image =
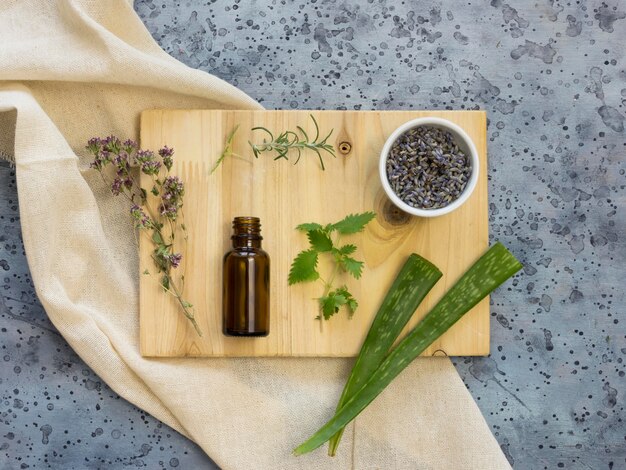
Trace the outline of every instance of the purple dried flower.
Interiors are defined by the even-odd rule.
[[[159,150],[158,153],[161,157],[165,166],[168,170],[170,170],[173,164],[173,157],[174,151],[173,149],[166,146],[165,146]]]
[[[86,149],[94,155],[94,159],[90,166],[90,167],[95,169],[100,170],[107,164],[110,162],[109,157],[109,153],[103,149],[103,142],[101,138],[94,137],[89,140]]]
[[[161,162],[160,162],[156,160],[149,160],[151,161],[146,161],[141,164],[141,170],[144,174],[151,175],[156,175],[159,173],[161,166]]]
[[[128,139],[122,143],[125,151],[129,154],[138,149],[138,144],[134,140]]]
[[[164,156],[172,157],[170,156],[174,155],[174,149],[165,145],[159,150],[159,155],[161,155],[161,157],[166,157]]]
[[[114,157],[112,158],[112,162],[115,167],[117,176],[125,178],[129,176],[130,168],[129,155],[124,150],[120,150],[116,153],[114,153]]]
[[[164,157],[163,160],[164,164],[168,171],[172,169],[171,168],[173,165],[173,159],[170,155],[170,157]]]
[[[170,192],[176,196],[184,196],[184,186],[182,182],[179,177],[175,176],[169,176],[164,179],[163,186],[165,190]]]
[[[117,165],[123,165],[128,163],[128,157],[129,157],[128,153],[123,150],[120,150],[119,152],[115,154],[115,156],[112,161]]]
[[[138,150],[135,159],[137,163],[142,163],[146,162],[151,161],[154,159],[154,152],[153,152],[149,150]]]
[[[160,215],[169,219],[174,220],[177,218],[177,214],[178,210],[177,207],[171,204],[166,203],[162,203],[159,207]]]
[[[167,156],[172,157],[174,152],[173,148],[170,148],[166,145],[162,147],[158,152],[161,157],[164,158]]]
[[[177,268],[179,265],[182,259],[182,255],[179,253],[173,253],[168,256],[168,258],[172,268]]]
[[[112,135],[107,137],[102,141],[103,148],[108,151],[114,153],[118,153],[121,147],[121,143],[120,139]]]
[[[136,226],[142,228],[149,228],[153,226],[150,219],[145,213],[142,208],[137,205],[133,205],[130,210],[131,215],[136,222]]]
[[[101,148],[102,146],[102,141],[99,137],[94,137],[90,139],[89,140],[86,147],[91,153],[97,154]]]
[[[166,217],[172,220],[176,220],[178,214],[178,210],[182,207],[182,199],[184,195],[184,186],[181,180],[175,176],[169,176],[164,179],[162,186],[162,195],[161,197],[162,201],[159,210],[162,216]]]
[[[108,159],[103,155],[103,152],[98,152],[100,153],[95,154],[93,162],[89,166],[97,170],[101,170],[107,163],[109,163]]]
[[[115,195],[119,195],[121,191],[122,185],[122,180],[118,177],[116,177],[113,181],[111,185],[111,192]]]

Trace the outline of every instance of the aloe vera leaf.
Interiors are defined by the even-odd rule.
[[[381,363],[391,347],[423,299],[442,276],[441,271],[427,260],[416,254],[411,254],[401,269],[385,297],[371,325],[341,396],[337,408],[337,412],[353,394],[362,386]],[[333,456],[343,433],[343,428],[330,440],[329,455]]]
[[[310,438],[294,450],[294,454],[299,455],[309,452],[320,446],[351,421],[376,398],[397,375],[401,372],[433,342],[482,299],[519,270],[523,266],[502,244],[496,243],[471,267],[426,316],[389,354],[368,380],[344,405],[335,415]]]

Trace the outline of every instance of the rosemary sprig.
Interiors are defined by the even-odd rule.
[[[261,153],[268,152],[276,152],[275,160],[283,159],[288,160],[288,154],[291,149],[297,151],[297,157],[294,164],[297,164],[301,157],[302,150],[310,150],[315,152],[319,159],[322,170],[325,170],[324,159],[323,161],[322,152],[326,152],[336,158],[335,150],[333,146],[327,142],[333,131],[332,129],[324,139],[320,140],[319,126],[313,115],[310,115],[315,127],[315,137],[310,139],[305,130],[299,126],[295,126],[301,135],[296,132],[288,130],[280,133],[276,138],[271,131],[264,127],[254,127],[251,131],[261,130],[265,132],[269,135],[270,141],[263,139],[263,143],[255,144],[249,141],[251,148],[256,159]]]

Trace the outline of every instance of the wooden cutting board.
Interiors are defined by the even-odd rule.
[[[308,356],[341,357],[356,355],[380,303],[407,256],[413,251],[429,259],[445,273],[415,314],[409,326],[414,326],[472,263],[488,248],[486,113],[479,111],[272,111],[150,110],[141,114],[141,147],[155,150],[165,144],[176,149],[174,170],[186,183],[185,220],[189,235],[186,259],[186,296],[193,305],[204,337],[198,337],[171,297],[163,294],[153,276],[140,276],[140,342],[142,355],[165,357],[196,356]],[[482,163],[478,186],[469,200],[459,209],[448,215],[432,219],[415,218],[397,210],[385,196],[378,175],[379,153],[387,137],[401,124],[416,117],[439,116],[459,124],[475,142]],[[308,244],[306,236],[293,228],[303,222],[331,223],[339,220],[347,214],[375,210],[378,217],[368,225],[365,232],[350,237],[359,248],[354,257],[366,261],[362,280],[345,279],[360,305],[352,320],[343,312],[321,325],[315,318],[322,287],[318,282],[288,286],[287,278],[292,258]],[[232,338],[222,335],[221,289],[222,285],[222,257],[230,246],[231,224],[234,216],[260,216],[264,248],[271,256],[271,332],[267,338]],[[255,160],[247,141],[261,142],[265,134],[250,129],[261,125],[277,133],[300,125],[310,134],[315,130],[309,115],[314,114],[323,135],[334,129],[330,142],[339,150],[336,158],[325,156],[326,171],[322,171],[315,154],[304,154],[297,165],[265,155]],[[486,298],[423,354],[428,355],[487,355],[489,351],[489,302]],[[210,170],[222,151],[227,137],[236,125],[240,125],[234,139],[234,152],[213,175]],[[151,242],[143,236],[140,243],[140,271],[151,267]]]

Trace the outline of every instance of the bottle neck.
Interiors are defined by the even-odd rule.
[[[231,238],[234,249],[260,249],[262,237],[260,233],[260,219],[255,217],[236,217],[233,222],[233,234]]]
[[[244,237],[232,235],[231,239],[233,248],[238,249],[261,249],[261,241],[262,237],[254,238]]]

